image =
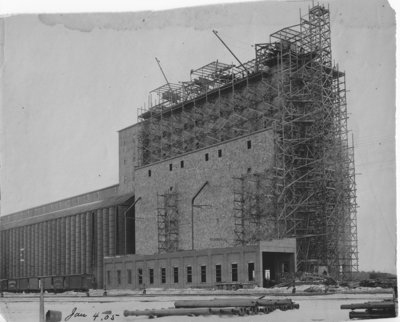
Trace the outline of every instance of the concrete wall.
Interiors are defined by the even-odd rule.
[[[119,131],[119,193],[126,193],[133,192],[134,190],[135,173],[134,168],[137,164],[137,141],[140,124],[136,124]]]
[[[93,274],[101,288],[103,276],[103,256],[114,256],[119,253],[117,248],[118,238],[116,233],[117,207],[108,207],[70,216],[0,231],[1,243],[0,247],[1,253],[0,279],[7,279],[23,277],[58,275]]]
[[[134,255],[110,258],[105,258],[105,272],[107,289],[136,289],[158,287],[166,288],[205,287],[212,287],[217,284],[216,277],[216,265],[221,265],[221,283],[228,283],[232,282],[232,264],[237,264],[238,272],[238,283],[254,283],[261,272],[256,264],[254,280],[248,280],[248,263],[252,263],[257,264],[260,260],[260,254],[258,245],[251,246],[215,249],[208,249],[196,251],[185,251],[166,254],[152,255]],[[206,282],[201,282],[201,266],[206,266]],[[187,267],[191,267],[192,282],[188,282],[187,277]],[[161,279],[161,269],[165,267],[166,277],[164,284]],[[178,269],[178,283],[174,282],[174,268]],[[154,278],[153,283],[150,283],[150,270],[153,270]],[[139,269],[142,273],[142,278],[141,283],[139,283]],[[131,275],[131,283],[129,283],[129,270]]]
[[[136,206],[136,254],[153,254],[158,252],[157,235],[157,208],[161,205],[157,201],[157,195],[176,190],[178,195],[179,229],[179,248],[184,250],[191,249],[192,236],[191,231],[191,214],[192,210],[191,201],[201,186],[208,180],[207,185],[195,201],[195,205],[202,205],[193,208],[194,218],[194,248],[198,249],[234,246],[234,225],[233,212],[234,204],[233,193],[234,177],[243,175],[249,171],[260,172],[270,168],[273,160],[273,139],[271,130],[266,130],[235,139],[174,158],[136,169],[135,174],[135,195],[142,198]],[[251,141],[251,149],[248,148],[247,141]],[[219,149],[223,155],[218,157]],[[209,161],[205,160],[207,153]]]
[[[125,223],[125,212],[133,201],[133,195],[116,196],[54,212],[38,214],[36,209],[34,218],[17,219],[22,214],[16,214],[17,220],[10,214],[7,222],[2,224],[0,228],[0,279],[9,279],[25,277],[72,275],[77,274],[93,274],[97,283],[97,287],[103,287],[103,256],[114,256],[126,253],[125,245]],[[106,189],[102,191],[89,193],[87,198],[97,198],[107,196],[111,191]],[[79,198],[75,197],[70,200],[64,200],[63,204],[71,203]]]

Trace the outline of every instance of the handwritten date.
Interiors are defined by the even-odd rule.
[[[93,321],[96,321],[97,318],[102,321],[105,320],[114,320],[116,316],[117,317],[120,315],[118,314],[112,314],[112,312],[110,311],[106,311],[101,313],[99,312],[94,313],[92,317],[93,317]],[[76,307],[74,307],[71,313],[65,317],[64,321],[68,321],[72,318],[84,318],[89,316],[85,313],[79,312]]]

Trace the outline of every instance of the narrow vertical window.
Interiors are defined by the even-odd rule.
[[[254,263],[248,263],[248,281],[254,281],[255,277]]]
[[[148,171],[148,176],[151,177],[152,173],[150,169]]]
[[[232,273],[232,282],[237,282],[238,280],[238,264],[235,263],[231,265]]]
[[[172,171],[173,167],[173,165],[171,164],[169,164],[169,170]]]
[[[207,152],[205,155],[205,161],[208,161],[209,159],[209,155]]]
[[[142,268],[138,268],[138,283],[139,285],[143,284],[143,270]]]
[[[181,160],[180,163],[181,168],[184,168],[184,160]]]
[[[187,283],[192,283],[192,268],[191,266],[187,266],[186,270],[187,272]]]
[[[222,281],[222,269],[221,265],[216,265],[216,282],[218,283]]]
[[[222,157],[222,151],[220,148],[218,151],[218,157]]]
[[[247,143],[247,147],[249,150],[250,148],[251,150],[252,144],[251,140],[248,140]]]
[[[131,284],[132,282],[132,272],[129,268],[127,271],[127,276],[128,284]]]
[[[117,270],[117,282],[119,286],[121,283],[121,271],[119,270]]]
[[[162,284],[166,283],[166,268],[161,268],[161,283],[164,283]]]
[[[178,283],[179,281],[179,269],[178,267],[174,267],[173,275],[174,277],[174,283]]]
[[[206,283],[206,279],[208,278],[206,278],[207,274],[206,267],[207,266],[203,265],[201,267],[201,281],[202,283]]]
[[[153,284],[154,282],[154,269],[150,268],[149,271],[149,284]]]

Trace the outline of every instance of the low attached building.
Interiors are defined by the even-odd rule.
[[[235,247],[205,249],[193,251],[192,250],[161,254],[149,255],[133,255],[110,257],[104,259],[105,281],[107,289],[132,289],[155,288],[206,288],[230,286],[267,286],[271,280],[277,281],[288,274],[294,274],[296,265],[296,239],[282,239],[281,240],[261,241],[254,245]]]

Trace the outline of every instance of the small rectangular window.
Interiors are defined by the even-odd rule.
[[[179,269],[178,267],[174,267],[174,274],[173,272],[174,276],[174,283],[178,283],[179,281]]]
[[[232,264],[231,266],[232,270],[232,282],[237,282],[238,280],[238,264],[234,263],[236,264]]]
[[[131,284],[132,282],[132,272],[129,268],[127,271],[127,276],[128,284]]]
[[[222,269],[221,265],[216,265],[216,282],[218,283],[222,281]]]
[[[121,271],[119,270],[117,270],[117,282],[119,286],[121,283]]]
[[[249,150],[250,148],[251,150],[252,144],[251,140],[248,140],[247,143],[247,147]]]
[[[205,161],[208,161],[209,159],[209,155],[207,152],[205,155]]]
[[[173,165],[171,164],[169,164],[169,170],[172,171],[173,167]]]
[[[161,268],[161,283],[164,283],[162,284],[166,283],[166,268]]]
[[[182,159],[180,163],[181,168],[184,168],[184,162]]]
[[[192,268],[191,266],[187,266],[187,283],[192,283]]]
[[[150,268],[149,271],[149,284],[153,284],[154,282],[154,269]]]
[[[218,151],[218,157],[222,157],[222,151],[220,148]]]
[[[207,274],[206,267],[207,266],[203,265],[201,267],[201,281],[202,283],[206,283],[206,278]]]
[[[254,281],[255,277],[254,263],[248,263],[248,281]]]
[[[107,284],[109,284],[110,286],[111,282],[111,272],[109,271],[107,271]]]
[[[150,169],[148,171],[148,176],[151,177],[152,173]]]
[[[143,270],[142,268],[138,268],[138,283],[139,285],[143,284]]]

